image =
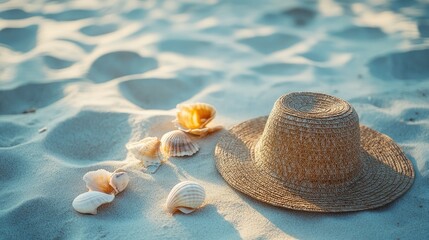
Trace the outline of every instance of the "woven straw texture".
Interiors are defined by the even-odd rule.
[[[398,146],[387,136],[364,126],[360,126],[358,116],[352,106],[345,101],[325,94],[299,92],[285,95],[277,100],[269,117],[261,117],[247,121],[233,127],[221,137],[215,149],[216,167],[225,180],[234,188],[261,201],[277,206],[299,210],[323,212],[340,212],[364,210],[379,207],[393,201],[407,191],[413,183],[414,173],[412,165]]]

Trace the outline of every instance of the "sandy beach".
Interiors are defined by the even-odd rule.
[[[221,0],[199,1],[118,1],[41,1],[22,1],[0,0],[0,239],[370,239],[429,239],[429,3],[423,0],[393,1],[382,0],[350,1],[321,0],[317,1],[233,1]],[[97,216],[77,213],[72,206],[73,198],[87,190],[82,177],[85,173],[99,169],[113,171],[126,165],[133,158],[124,145],[148,137],[159,137],[176,127],[171,122],[176,116],[176,104],[202,102],[216,106],[217,114],[210,126],[222,125],[227,129],[245,120],[269,114],[277,97],[294,91],[310,91],[334,95],[351,103],[359,115],[360,123],[389,136],[400,146],[413,165],[416,177],[412,188],[396,201],[377,209],[348,213],[315,213],[278,208],[258,201],[231,188],[220,175],[215,167],[214,148],[225,129],[202,138],[191,137],[200,147],[199,152],[191,157],[173,157],[152,174],[129,168],[130,183],[125,191],[117,195],[113,202],[99,207]],[[206,199],[203,207],[188,215],[167,213],[165,203],[170,191],[178,182],[191,179],[205,187]]]

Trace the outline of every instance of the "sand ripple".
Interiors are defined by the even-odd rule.
[[[7,122],[0,122],[0,133],[1,131],[0,140],[0,148],[5,147],[12,147],[23,143],[29,140],[34,132],[34,130],[31,130],[28,126],[15,123]],[[5,172],[3,171],[0,170],[0,172]]]
[[[46,14],[45,17],[48,18],[58,21],[73,21],[88,18],[93,17],[97,15],[97,11],[92,10],[80,9],[72,9],[74,10],[69,10],[63,11],[56,13]]]
[[[421,50],[415,50],[404,52],[397,52],[377,57],[371,60],[368,65],[371,73],[380,78],[384,80],[389,80],[393,78],[395,79],[408,80],[417,79],[415,80],[429,79],[429,49],[423,49]]]
[[[277,33],[273,33],[273,34],[258,36],[242,39],[238,41],[249,46],[261,53],[268,54],[273,53],[277,51],[285,49],[297,43],[302,40],[300,37],[293,35],[289,34]]]
[[[136,105],[144,109],[170,109],[175,108],[177,104],[190,98],[199,92],[200,92],[204,85],[203,81],[198,79],[180,80],[182,79],[163,79],[152,78],[148,79],[140,79],[125,81],[119,84],[119,88],[124,97]]]
[[[64,96],[63,89],[65,84],[62,82],[58,83],[36,84],[29,84],[10,90],[4,90],[0,91],[0,115],[11,114],[21,114],[27,111],[32,109],[36,110],[40,108],[43,108],[59,100]]]
[[[35,16],[35,14],[29,13],[21,9],[11,9],[4,11],[0,12],[0,18],[5,19],[10,19],[12,20],[29,18],[30,17]]]
[[[30,26],[19,28],[5,28],[0,31],[0,44],[3,44],[15,51],[23,52],[27,52],[34,48],[36,41],[38,26],[36,25],[30,25]]]
[[[298,7],[292,7],[294,8],[287,9],[283,11],[271,13],[268,13],[262,17],[262,21],[265,23],[272,24],[278,24],[291,23],[297,26],[304,26],[308,24],[314,19],[317,14],[317,12],[308,8]]]
[[[157,68],[158,64],[154,58],[140,56],[138,53],[126,51],[119,51],[117,52],[113,52],[107,53],[97,58],[92,64],[88,72],[88,78],[96,83],[100,83],[108,81],[122,76],[143,73],[150,70]]]
[[[88,164],[109,159],[122,159],[126,153],[124,146],[128,141],[131,131],[128,121],[129,116],[126,114],[86,111],[81,111],[76,115],[60,123],[53,129],[49,132],[44,143],[46,149],[52,152],[63,156],[73,163],[82,164]]]

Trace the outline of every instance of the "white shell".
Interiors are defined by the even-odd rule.
[[[83,179],[86,183],[87,188],[91,191],[97,191],[109,194],[115,192],[114,188],[110,185],[110,180],[112,173],[108,171],[103,169],[100,169],[95,171],[91,171],[87,173],[83,176]]]
[[[154,173],[158,168],[161,164],[162,156],[159,150],[160,144],[161,144],[160,140],[156,137],[148,137],[136,142],[127,144],[126,147],[134,156],[136,159],[140,160],[145,168],[149,169],[149,172]]]
[[[91,191],[81,194],[74,199],[72,203],[73,208],[78,212],[88,214],[97,214],[97,208],[103,204],[112,202],[114,198],[114,194],[107,194],[102,192],[94,191]]]
[[[179,130],[176,130],[165,133],[162,137],[161,140],[161,149],[164,154],[168,156],[174,156],[178,157],[185,156],[190,156],[194,154],[199,150],[199,146],[195,143],[193,143],[189,137],[183,132]]]
[[[168,195],[166,203],[168,212],[172,213],[172,214],[178,210],[186,214],[191,213],[202,205],[205,199],[205,191],[203,187],[196,182],[188,181],[184,181],[174,186]]]
[[[222,129],[222,127],[220,126],[210,128],[205,126],[212,120],[213,120],[216,114],[216,110],[212,105],[204,103],[193,103],[191,104],[178,104],[176,107],[176,118],[173,122],[179,130],[192,134],[200,136],[204,136],[212,132]]]
[[[121,192],[126,188],[129,182],[129,177],[127,173],[123,170],[119,169],[115,171],[111,176],[109,183],[113,188],[114,189],[116,194],[120,193]]]

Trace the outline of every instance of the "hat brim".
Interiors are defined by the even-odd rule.
[[[390,137],[364,126],[360,125],[363,169],[355,181],[343,189],[332,189],[332,191],[315,191],[311,189],[292,189],[286,186],[283,181],[270,175],[256,166],[254,159],[254,150],[256,144],[263,132],[267,117],[258,117],[244,122],[233,127],[222,135],[215,148],[216,167],[224,179],[235,189],[258,200],[276,206],[298,210],[320,212],[343,212],[365,210],[379,207],[391,202],[406,192],[412,185],[414,178],[414,171],[411,163],[396,143]]]

